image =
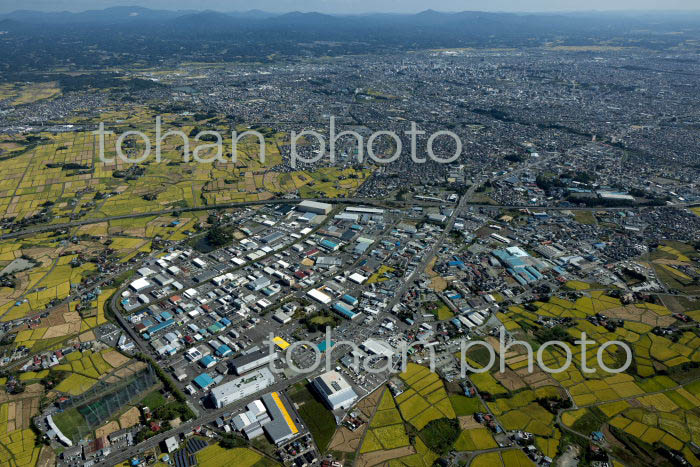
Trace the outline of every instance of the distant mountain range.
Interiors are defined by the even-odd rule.
[[[236,24],[243,20],[253,20],[257,21],[272,20],[277,24],[317,25],[330,21],[336,24],[358,24],[377,23],[410,24],[434,26],[461,24],[476,22],[491,22],[497,24],[527,25],[533,23],[552,23],[561,21],[590,25],[595,21],[602,21],[608,24],[612,23],[633,25],[654,24],[696,24],[700,19],[700,11],[692,12],[638,12],[600,13],[594,12],[537,14],[529,13],[498,13],[474,11],[465,11],[452,13],[435,11],[429,9],[416,14],[383,14],[333,15],[311,12],[271,13],[256,9],[234,12],[221,12],[209,10],[157,10],[136,6],[131,7],[120,6],[97,10],[91,10],[80,12],[45,12],[29,10],[20,10],[0,15],[0,20],[13,20],[19,23],[36,25],[85,24],[110,24],[108,25],[155,23],[166,24],[170,21],[179,20],[211,20],[218,24]]]
[[[266,61],[271,57],[386,53],[435,48],[482,47],[535,47],[553,43],[576,46],[605,45],[642,47],[647,49],[666,50],[700,39],[700,12],[525,14],[468,11],[449,13],[428,10],[415,14],[330,15],[313,12],[270,13],[259,10],[228,12],[188,10],[170,11],[136,7],[116,7],[78,12],[43,12],[20,10],[0,16],[0,72],[21,69],[36,71],[58,65],[90,67],[124,65],[136,61],[191,60],[226,61],[237,60]],[[96,61],[94,51],[101,50],[100,61]]]

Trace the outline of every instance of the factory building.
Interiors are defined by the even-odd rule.
[[[332,410],[341,409],[346,409],[352,406],[358,397],[356,393],[345,379],[336,371],[329,371],[319,376],[313,380],[313,386],[329,408]]]
[[[234,358],[228,362],[229,367],[237,374],[240,375],[253,370],[274,361],[277,357],[276,353],[271,353],[267,350],[260,350]]]
[[[218,409],[223,407],[261,391],[268,387],[274,383],[274,377],[268,368],[262,368],[250,374],[233,380],[227,383],[217,386],[211,390],[211,397],[213,402]]]
[[[298,211],[303,212],[310,212],[316,214],[326,215],[332,211],[332,205],[326,203],[322,203],[308,200],[305,200],[300,203],[296,207]]]

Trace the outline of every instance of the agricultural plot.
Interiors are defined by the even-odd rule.
[[[482,393],[486,392],[494,395],[499,395],[529,387],[533,389],[550,386],[558,384],[551,375],[541,370],[538,366],[533,364],[532,372],[528,367],[528,358],[526,349],[520,345],[515,345],[510,347],[504,356],[505,372],[495,371],[490,374],[475,374],[471,376],[472,381]],[[467,358],[472,360],[471,365],[476,368],[484,366],[488,361],[488,353],[482,348],[478,348],[468,354]],[[557,367],[557,356],[551,352],[545,351],[543,360],[548,367]],[[496,362],[500,362],[500,344],[497,338],[491,337],[484,339],[493,347],[496,353]],[[493,368],[499,368],[498,364]]]
[[[413,387],[394,398],[389,390],[384,391],[383,395],[377,406],[374,415],[359,451],[361,455],[357,465],[374,465],[378,462],[389,462],[390,466],[430,467],[439,456],[428,447],[422,438],[423,434],[409,438],[404,424],[408,413],[414,417],[409,423],[414,426],[424,425],[437,418],[447,418],[441,411],[451,411],[451,418],[455,417],[451,400],[437,391],[444,391],[443,383],[437,378],[427,377],[432,374],[427,368],[410,363],[406,372],[400,375],[407,385],[414,383]],[[415,404],[414,397],[420,397],[427,405],[431,420],[427,421],[412,412],[405,412],[410,408],[404,403]],[[437,403],[437,407],[430,404],[421,394],[427,394],[428,398]],[[430,394],[437,394],[441,397],[431,399]],[[461,410],[466,410],[463,402]],[[449,404],[449,410],[445,406],[441,404]],[[397,420],[397,424],[389,424]]]
[[[385,265],[381,265],[369,278],[366,283],[369,284],[385,281],[389,279],[388,274],[393,273],[395,269]]]
[[[364,453],[381,450],[387,450],[410,445],[403,423],[401,416],[395,405],[394,400],[389,390],[385,390],[375,413],[370,424],[370,428],[367,432],[360,452]]]
[[[629,409],[609,421],[610,425],[648,444],[660,443],[671,449],[682,450],[685,444],[697,439],[700,434],[700,419],[690,412],[673,414],[667,413],[660,413],[638,409]]]
[[[0,320],[5,321],[14,320],[36,312],[42,311],[53,301],[66,299],[71,291],[71,287],[79,285],[84,279],[93,274],[96,269],[95,264],[78,259],[78,254],[67,254],[67,249],[82,253],[88,256],[94,252],[103,250],[104,246],[96,242],[85,241],[75,248],[59,243],[48,234],[36,234],[31,239],[0,241],[0,252],[6,250],[5,261],[0,260],[0,265],[12,269],[15,279],[15,287],[0,289]]]
[[[64,371],[70,374],[55,387],[57,391],[75,396],[81,394],[89,389],[100,379],[104,377],[112,371],[115,367],[124,365],[129,359],[122,356],[119,358],[116,351],[112,350],[108,350],[95,353],[88,351],[81,352],[74,352],[66,356],[67,362],[53,367],[52,371]],[[119,365],[113,365],[110,363],[121,364]]]
[[[656,303],[640,303],[624,305],[617,299],[599,291],[592,291],[579,284],[570,284],[569,288],[583,292],[584,296],[574,301],[553,297],[547,302],[535,302],[536,311],[512,305],[507,312],[497,315],[516,336],[525,329],[539,329],[538,320],[542,317],[569,317],[574,324],[563,329],[576,340],[584,333],[597,344],[587,346],[586,366],[595,370],[591,375],[582,371],[580,346],[569,345],[575,363],[568,370],[551,376],[566,389],[578,408],[564,412],[561,419],[563,424],[582,433],[598,430],[606,423],[647,445],[659,444],[683,452],[689,450],[689,443],[698,440],[699,423],[695,411],[700,404],[700,384],[692,383],[679,389],[678,382],[667,376],[658,375],[659,371],[666,370],[673,376],[682,374],[678,367],[700,361],[700,338],[693,332],[685,332],[673,340],[651,333],[654,326],[668,326],[677,322],[667,307]],[[515,393],[509,397],[497,397],[487,404],[505,430],[523,430],[535,433],[536,446],[552,458],[557,452],[561,435],[553,426],[553,416],[534,403],[535,395],[513,380],[513,376],[485,375],[470,375],[471,380],[480,391],[490,392],[499,389],[496,383]],[[632,348],[636,375],[630,372],[611,374],[601,370],[594,360],[601,344],[611,340],[625,341]],[[591,324],[586,318],[597,312],[623,321],[623,325],[612,330]],[[521,355],[515,346],[506,356],[507,369],[520,376]],[[546,365],[556,369],[563,361],[563,354],[552,348],[544,354]],[[619,367],[615,346],[610,346],[603,353],[604,364],[612,368]],[[684,253],[679,251],[669,251],[676,255]],[[498,350],[498,344],[495,340],[492,344]]]
[[[17,97],[12,101],[12,105],[23,105],[54,97],[60,94],[61,92],[57,82],[51,81],[53,82],[33,83],[20,86],[17,90]]]
[[[434,315],[438,321],[445,321],[450,319],[454,317],[454,313],[450,309],[447,304],[441,301],[435,302],[429,302],[424,305],[425,311]]]
[[[522,467],[531,466],[532,463],[525,453],[518,449],[509,450],[499,453],[497,452],[481,454],[474,458],[471,464],[472,467]]]
[[[664,337],[659,336],[649,333],[642,337],[634,346],[635,356],[637,367],[637,373],[642,377],[647,377],[653,375],[656,370],[669,369],[690,362],[700,362],[700,337],[687,331],[678,342],[672,342]]]
[[[409,467],[432,467],[439,456],[430,450],[421,439],[419,436],[415,438],[414,446],[416,453],[409,456],[391,460],[389,464],[390,467],[400,467],[404,466]]]
[[[602,402],[637,396],[645,392],[635,381],[631,375],[621,373],[616,375],[598,379],[581,380],[580,382],[574,384],[568,385],[568,389],[575,403],[580,407],[592,405]],[[569,381],[562,381],[562,384],[566,386]]]
[[[538,436],[535,437],[535,443],[536,445],[544,455],[553,459],[558,453],[561,436],[561,432],[557,429],[555,429],[552,437],[546,438]]]
[[[639,386],[644,386],[643,393],[636,397],[630,397],[624,400],[601,404],[594,407],[566,411],[561,417],[563,424],[581,432],[588,432],[599,429],[602,424],[607,422],[611,427],[648,445],[658,443],[671,449],[684,452],[690,449],[689,443],[700,441],[700,417],[694,412],[700,403],[700,384],[692,383],[677,389],[677,383],[664,376],[656,376],[640,383]]]
[[[77,312],[69,311],[69,306],[65,305],[52,311],[48,317],[42,319],[40,327],[20,330],[17,334],[14,342],[15,346],[23,345],[35,351],[50,348],[66,339],[78,334],[81,329],[81,321],[80,316]]]
[[[484,411],[483,403],[476,397],[468,397],[460,395],[448,395],[449,399],[455,412],[456,416],[460,417],[465,416],[470,416],[475,413]]]
[[[90,132],[40,133],[31,140],[0,139],[0,154],[18,152],[16,156],[3,161],[4,177],[0,182],[0,215],[19,220],[38,213],[47,206],[54,218],[52,222],[67,222],[75,215],[89,219],[119,215],[144,214],[160,210],[227,202],[261,200],[292,193],[302,196],[338,197],[351,195],[372,173],[372,169],[356,170],[344,164],[320,168],[314,172],[298,171],[290,173],[280,173],[270,169],[283,162],[277,146],[287,138],[271,129],[265,129],[265,162],[258,161],[259,145],[257,138],[248,138],[238,142],[236,154],[222,162],[201,163],[184,157],[180,139],[170,136],[163,143],[159,161],[151,160],[138,166],[115,157],[116,133],[104,138],[104,159],[98,153],[98,139]],[[125,104],[125,109],[104,111],[101,118],[119,120],[121,125],[129,125],[154,138],[155,115],[146,105]],[[22,102],[49,97],[60,91],[51,83],[40,83],[27,90],[0,88],[0,96],[6,95]],[[164,128],[192,131],[192,122],[184,124],[180,116],[166,114],[162,116]],[[98,224],[79,228],[75,232],[101,237],[108,234],[113,225]],[[148,238],[159,234],[169,238],[177,229],[148,225],[138,234]],[[137,153],[144,149],[142,141],[135,141],[134,148]],[[231,135],[224,137],[224,147],[231,148]],[[199,156],[205,157],[215,155],[210,152]]]
[[[40,446],[37,442],[36,436],[32,430],[28,428],[29,422],[22,423],[23,416],[21,406],[18,411],[17,404],[14,402],[0,405],[0,464],[14,467],[35,466],[40,452]],[[38,412],[38,404],[34,409]]]
[[[539,317],[565,317],[573,319],[575,324],[565,330],[572,338],[579,339],[585,331],[587,338],[594,340],[597,344],[588,346],[586,356],[586,366],[596,371],[592,374],[586,374],[584,379],[603,378],[609,374],[597,366],[597,352],[601,344],[613,340],[621,340],[633,345],[635,349],[635,362],[639,376],[646,377],[654,375],[654,365],[662,364],[659,368],[672,368],[695,359],[700,360],[700,354],[696,354],[690,345],[700,344],[700,338],[694,342],[691,335],[684,338],[688,340],[673,344],[666,339],[648,333],[655,326],[667,326],[675,322],[669,310],[662,305],[647,303],[623,306],[617,298],[610,297],[599,291],[594,291],[589,294],[573,302],[554,297],[546,303],[538,302],[533,303],[539,308],[533,313],[515,305],[509,308],[510,313],[498,315],[512,331],[516,332],[521,328],[539,328],[536,322]],[[578,387],[575,402],[580,405],[586,405],[591,403],[625,397],[626,390],[621,386],[623,394],[607,391],[608,387],[600,387],[601,393],[594,397],[590,394],[594,391],[585,391]],[[584,319],[595,313],[603,313],[609,317],[624,320],[624,326],[617,328],[612,332],[601,326],[595,326]],[[584,378],[580,368],[571,368],[568,371],[551,375],[567,388],[581,383]],[[554,347],[545,352],[544,363],[551,368],[558,368],[564,354],[560,349]],[[603,362],[610,368],[618,367],[616,354],[617,350],[616,346],[608,346],[603,353]],[[509,367],[517,373],[527,364],[527,360],[520,354],[512,354],[506,361]],[[574,364],[580,367],[582,354],[580,346],[569,345]],[[519,389],[515,382],[508,388],[512,390]]]
[[[590,284],[580,281],[576,281],[572,280],[565,283],[565,286],[573,290],[585,290],[590,289]]]
[[[506,394],[508,391],[489,373],[481,373],[477,374],[470,375],[470,379],[475,386],[480,392],[484,393],[488,393],[493,395]]]
[[[24,397],[20,399],[11,400],[0,405],[0,426],[1,432],[12,432],[29,428],[31,424],[31,418],[37,414],[39,410],[39,401],[41,393],[41,386],[35,383],[27,382],[29,384],[27,392],[31,392],[32,394],[36,394],[36,397]]]
[[[368,430],[365,436],[360,452],[365,453],[382,450],[389,450],[401,447],[410,446],[410,442],[402,422],[399,424],[385,426]]]
[[[406,398],[397,399],[401,416],[419,430],[426,426],[430,421],[442,418],[455,418],[455,413],[442,382],[437,374],[431,373],[429,369],[416,364],[410,363],[406,372],[399,375],[409,389],[402,396],[406,395]]]
[[[460,432],[460,435],[455,444],[455,449],[459,451],[472,451],[490,449],[498,447],[498,445],[487,428],[476,428]]]
[[[651,263],[659,280],[663,282],[668,288],[676,289],[684,293],[693,294],[700,292],[700,287],[695,282],[693,278],[699,271],[696,263],[698,256],[696,251],[690,246],[680,242],[666,241],[650,254]]]
[[[39,327],[22,329],[18,332],[14,342],[16,346],[22,345],[36,351],[50,348],[70,338],[107,322],[105,315],[105,304],[115,289],[103,289],[97,298],[90,303],[90,307],[78,313],[70,310],[74,309],[74,303],[63,305],[51,311],[48,317],[42,319]]]
[[[244,448],[224,449],[217,444],[213,444],[203,449],[196,454],[198,465],[202,467],[224,467],[228,466],[243,467],[251,467],[255,465],[277,465],[276,463],[264,457],[260,454],[250,449]]]

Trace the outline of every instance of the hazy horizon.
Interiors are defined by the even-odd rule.
[[[277,13],[296,11],[311,11],[334,14],[367,13],[415,13],[428,9],[449,12],[470,10],[512,12],[574,12],[611,11],[677,11],[700,10],[700,4],[695,0],[670,0],[661,2],[657,0],[591,0],[584,2],[577,0],[531,0],[525,6],[521,0],[436,0],[428,3],[422,0],[408,0],[404,1],[388,0],[307,0],[302,1],[284,0],[261,0],[254,5],[241,0],[206,0],[198,2],[194,8],[191,2],[184,0],[151,0],[147,2],[127,0],[27,0],[23,1],[7,1],[0,3],[0,13],[7,13],[19,10],[35,10],[48,12],[98,10],[118,6],[135,6],[153,9],[174,10],[213,10],[225,12],[244,11],[254,9]]]

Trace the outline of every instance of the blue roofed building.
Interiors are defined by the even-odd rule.
[[[358,302],[357,298],[354,297],[348,294],[344,294],[341,298],[341,300],[349,305],[354,306],[356,306]]]
[[[329,250],[334,251],[338,250],[339,246],[339,245],[329,240],[326,239],[319,241],[319,245],[324,248]]]
[[[532,257],[519,247],[514,247],[503,250],[495,250],[491,254],[498,259],[503,265],[511,276],[522,286],[539,281],[545,277],[541,271],[546,270],[546,265],[537,259]]]
[[[215,358],[210,355],[205,356],[199,360],[199,364],[203,366],[205,368],[211,368],[211,367],[216,365],[217,361],[216,358]]]
[[[233,352],[231,348],[226,345],[221,345],[223,346],[218,347],[216,351],[216,354],[220,357],[225,357],[229,355]]]
[[[210,386],[214,384],[214,380],[208,374],[204,373],[203,373],[193,379],[193,381],[196,385],[202,389],[205,390]]]
[[[348,309],[347,307],[340,303],[335,303],[333,306],[333,310],[335,311],[343,317],[351,320],[355,318],[358,314]]]
[[[151,335],[163,330],[175,324],[175,320],[171,318],[161,322],[153,325],[148,330]]]

